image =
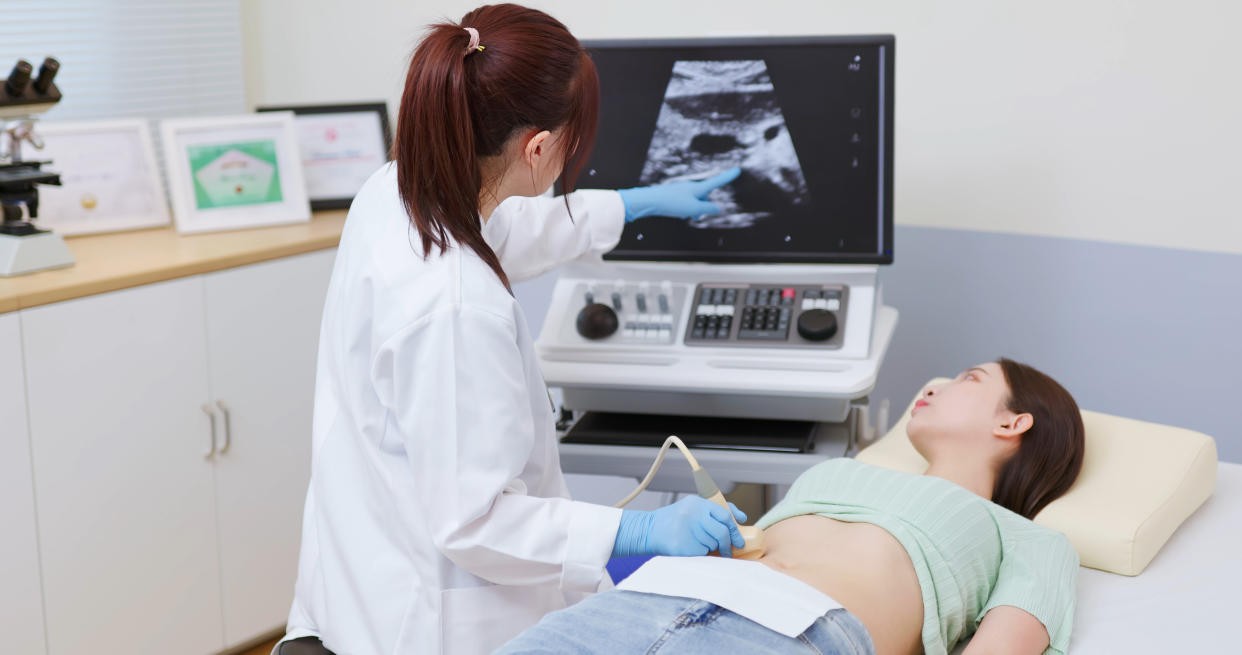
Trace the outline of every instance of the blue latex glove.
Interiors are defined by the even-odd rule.
[[[673,504],[652,511],[624,510],[612,552],[614,557],[640,555],[701,556],[718,550],[722,556],[731,557],[732,549],[745,547],[744,539],[724,508],[697,495],[691,495]],[[729,502],[731,509],[738,523],[745,523],[746,515]]]
[[[683,218],[692,218],[704,215],[713,215],[721,213],[721,206],[706,200],[710,191],[732,182],[740,175],[741,170],[738,166],[703,180],[681,181],[645,187],[640,187],[618,190],[625,206],[625,221],[630,222],[639,218],[650,216],[665,216]]]

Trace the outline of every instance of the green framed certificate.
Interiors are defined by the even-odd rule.
[[[310,210],[292,112],[271,112],[252,115],[166,120],[161,125],[174,218],[178,232],[188,233],[257,227],[310,220]]]
[[[196,208],[203,209],[259,204],[283,201],[275,140],[264,140],[234,143],[187,146],[186,150],[194,183]]]

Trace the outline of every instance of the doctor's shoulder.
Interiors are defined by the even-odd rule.
[[[453,244],[452,248],[456,257],[458,290],[459,296],[458,301],[461,305],[496,315],[512,321],[519,320],[516,299],[490,266],[473,250]]]
[[[468,306],[513,319],[516,302],[494,271],[471,248],[463,246],[450,238],[444,251],[434,245],[424,256],[423,241],[402,203],[397,187],[396,163],[390,162],[380,168],[363,184],[352,203],[341,240],[338,258],[346,258],[355,277],[395,313],[408,314],[411,319],[451,306]]]
[[[396,162],[387,162],[375,170],[363,183],[354,195],[347,214],[347,225],[355,215],[372,215],[382,208],[391,208],[396,200],[396,206],[400,208],[400,201],[397,189]]]

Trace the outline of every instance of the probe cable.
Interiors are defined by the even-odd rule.
[[[627,505],[643,491],[647,488],[660,468],[668,450],[671,445],[676,445],[680,450],[689,463],[694,472],[703,470],[696,459],[679,437],[675,435],[670,435],[661,447],[650,469],[645,477],[633,491],[614,506],[619,508]]]

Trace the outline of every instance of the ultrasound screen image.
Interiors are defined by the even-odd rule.
[[[576,184],[582,188],[618,189],[709,177],[737,166],[743,171],[737,179],[715,190],[706,198],[722,207],[722,214],[692,218],[646,216],[626,224],[616,248],[603,256],[607,260],[687,261],[753,263],[793,262],[890,263],[892,259],[892,36],[790,37],[688,40],[599,41],[585,44],[597,68],[600,86],[599,125],[592,154]]]
[[[730,61],[678,61],[673,64],[639,182],[646,185],[685,179],[699,179],[739,165],[743,173],[731,184],[713,191],[708,199],[722,206],[722,214],[691,219],[687,225],[696,228],[745,228],[809,201],[808,186],[765,63],[761,60],[738,60]]]

